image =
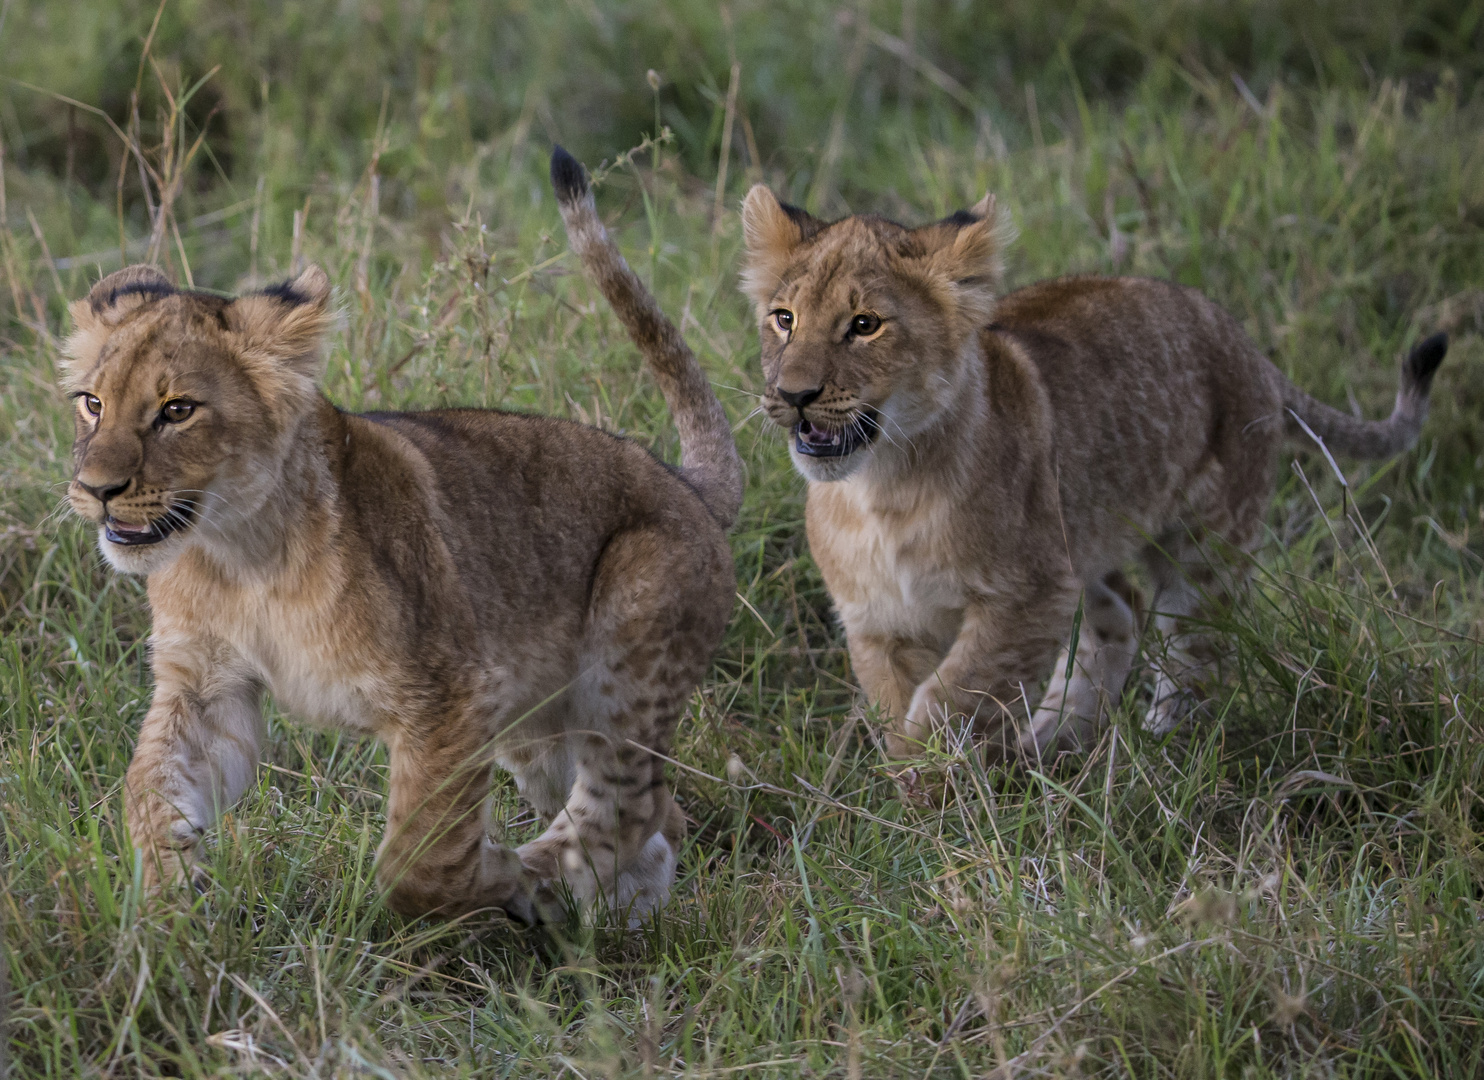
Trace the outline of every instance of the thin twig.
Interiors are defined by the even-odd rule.
[[[739,90],[741,64],[734,60],[731,66],[729,83],[725,107],[718,174],[712,215],[713,235],[719,228],[723,210],[737,102]]]
[[[41,249],[43,259],[48,266],[57,296],[64,296],[65,292],[56,266],[43,233],[29,205],[26,210],[27,217],[34,235]]]
[[[865,30],[871,42],[904,62],[952,99],[977,119],[985,112],[977,99],[961,82],[919,54],[911,44],[865,21]],[[845,25],[856,25],[864,18],[847,9],[842,9],[837,15],[838,20]]]
[[[818,174],[809,192],[807,202],[811,210],[818,210],[824,201],[834,195],[834,173],[844,147],[844,135],[846,112],[854,93],[855,84],[864,58],[865,47],[869,39],[870,25],[866,9],[867,0],[861,0],[859,13],[853,14],[843,11],[837,16],[842,24],[856,26],[855,39],[847,58],[839,97],[832,115],[828,138],[820,161]]]

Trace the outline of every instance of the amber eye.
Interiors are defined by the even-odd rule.
[[[101,401],[97,396],[85,393],[80,395],[84,408],[89,415],[93,417],[97,417],[101,415],[102,405]]]
[[[876,333],[880,329],[882,321],[879,316],[871,313],[863,313],[855,315],[850,324],[850,335],[861,337],[868,337]]]
[[[166,403],[163,407],[161,413],[161,418],[168,423],[179,423],[189,418],[193,413],[196,406],[193,402],[182,399],[177,399]]]
[[[790,333],[794,325],[794,314],[790,311],[786,309],[777,309],[771,313],[773,319],[776,326],[779,331],[785,334]]]

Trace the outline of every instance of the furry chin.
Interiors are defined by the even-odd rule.
[[[821,457],[802,454],[794,447],[790,447],[790,457],[796,468],[805,479],[811,482],[831,482],[843,480],[861,470],[872,456],[872,447],[865,446],[845,456]]]
[[[145,545],[122,545],[109,541],[104,529],[100,527],[98,545],[105,560],[115,571],[126,574],[147,575],[163,569],[174,561],[184,547],[182,539],[176,535],[172,535],[157,543]]]

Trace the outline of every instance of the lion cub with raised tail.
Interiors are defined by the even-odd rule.
[[[871,215],[821,222],[757,185],[746,196],[744,285],[760,321],[765,410],[790,435],[792,459],[808,482],[806,522],[810,546],[844,625],[852,664],[867,696],[889,720],[888,749],[905,756],[953,718],[967,718],[1000,750],[1034,755],[1088,743],[1101,716],[1120,698],[1139,637],[1123,567],[1138,557],[1155,583],[1156,686],[1144,723],[1151,732],[1168,732],[1187,709],[1212,656],[1188,622],[1225,595],[1243,571],[1216,573],[1210,546],[1253,550],[1274,488],[1275,458],[1284,439],[1319,440],[1338,454],[1383,458],[1413,445],[1426,414],[1429,385],[1448,343],[1442,334],[1421,342],[1404,363],[1395,411],[1386,422],[1362,422],[1315,401],[1296,388],[1264,357],[1229,315],[1193,289],[1147,279],[1082,277],[1046,281],[999,298],[1004,230],[991,197],[942,221],[911,229]]]
[[[356,415],[339,410],[316,387],[322,338],[332,320],[329,280],[315,267],[287,284],[232,300],[174,288],[156,269],[135,266],[107,277],[74,305],[66,382],[77,402],[71,506],[99,527],[101,552],[117,570],[148,575],[154,693],[125,782],[127,823],[151,885],[190,873],[205,830],[253,783],[263,738],[262,693],[310,721],[381,738],[390,750],[390,792],[376,872],[392,907],[407,914],[451,916],[497,907],[530,921],[561,882],[581,905],[599,900],[636,920],[666,902],[685,825],[662,774],[674,728],[725,629],[734,598],[734,567],[725,534],[740,508],[742,475],[727,419],[694,357],[603,230],[581,166],[558,147],[551,172],[572,246],[639,346],[680,428],[682,466],[671,469],[635,443],[561,419],[470,409]],[[486,835],[492,764],[505,766],[549,827],[516,851]]]

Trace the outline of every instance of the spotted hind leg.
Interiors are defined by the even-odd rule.
[[[677,836],[671,820],[675,805],[664,785],[661,762],[645,749],[619,742],[614,733],[573,735],[577,741],[575,777],[569,798],[541,836],[517,849],[523,864],[546,885],[542,899],[550,904],[560,883],[577,907],[585,911],[597,904],[637,921],[665,904],[675,875],[679,843],[683,836],[683,825]]]
[[[1244,581],[1248,570],[1240,550],[1217,553],[1207,544],[1182,534],[1146,551],[1144,557],[1155,583],[1148,657],[1155,676],[1153,696],[1143,721],[1144,729],[1154,735],[1165,735],[1200,706],[1222,653],[1221,642],[1205,625],[1227,608],[1231,597]]]
[[[1094,738],[1099,724],[1117,704],[1134,659],[1137,643],[1136,599],[1133,588],[1120,572],[1115,571],[1085,587],[1083,601],[1083,618],[1078,636],[1075,663],[1068,665],[1068,648],[1063,646],[1046,692],[1034,712],[1030,726],[1021,736],[1020,750],[1031,759],[1061,749],[1086,749]]]
[[[541,836],[518,849],[523,864],[553,889],[561,883],[581,910],[600,904],[635,925],[665,904],[674,880],[685,821],[666,787],[663,772],[676,722],[702,676],[725,625],[731,601],[730,562],[723,548],[707,563],[655,530],[627,534],[611,542],[599,567],[583,654],[583,670],[571,688],[572,702],[564,742],[572,780],[567,800]]]

